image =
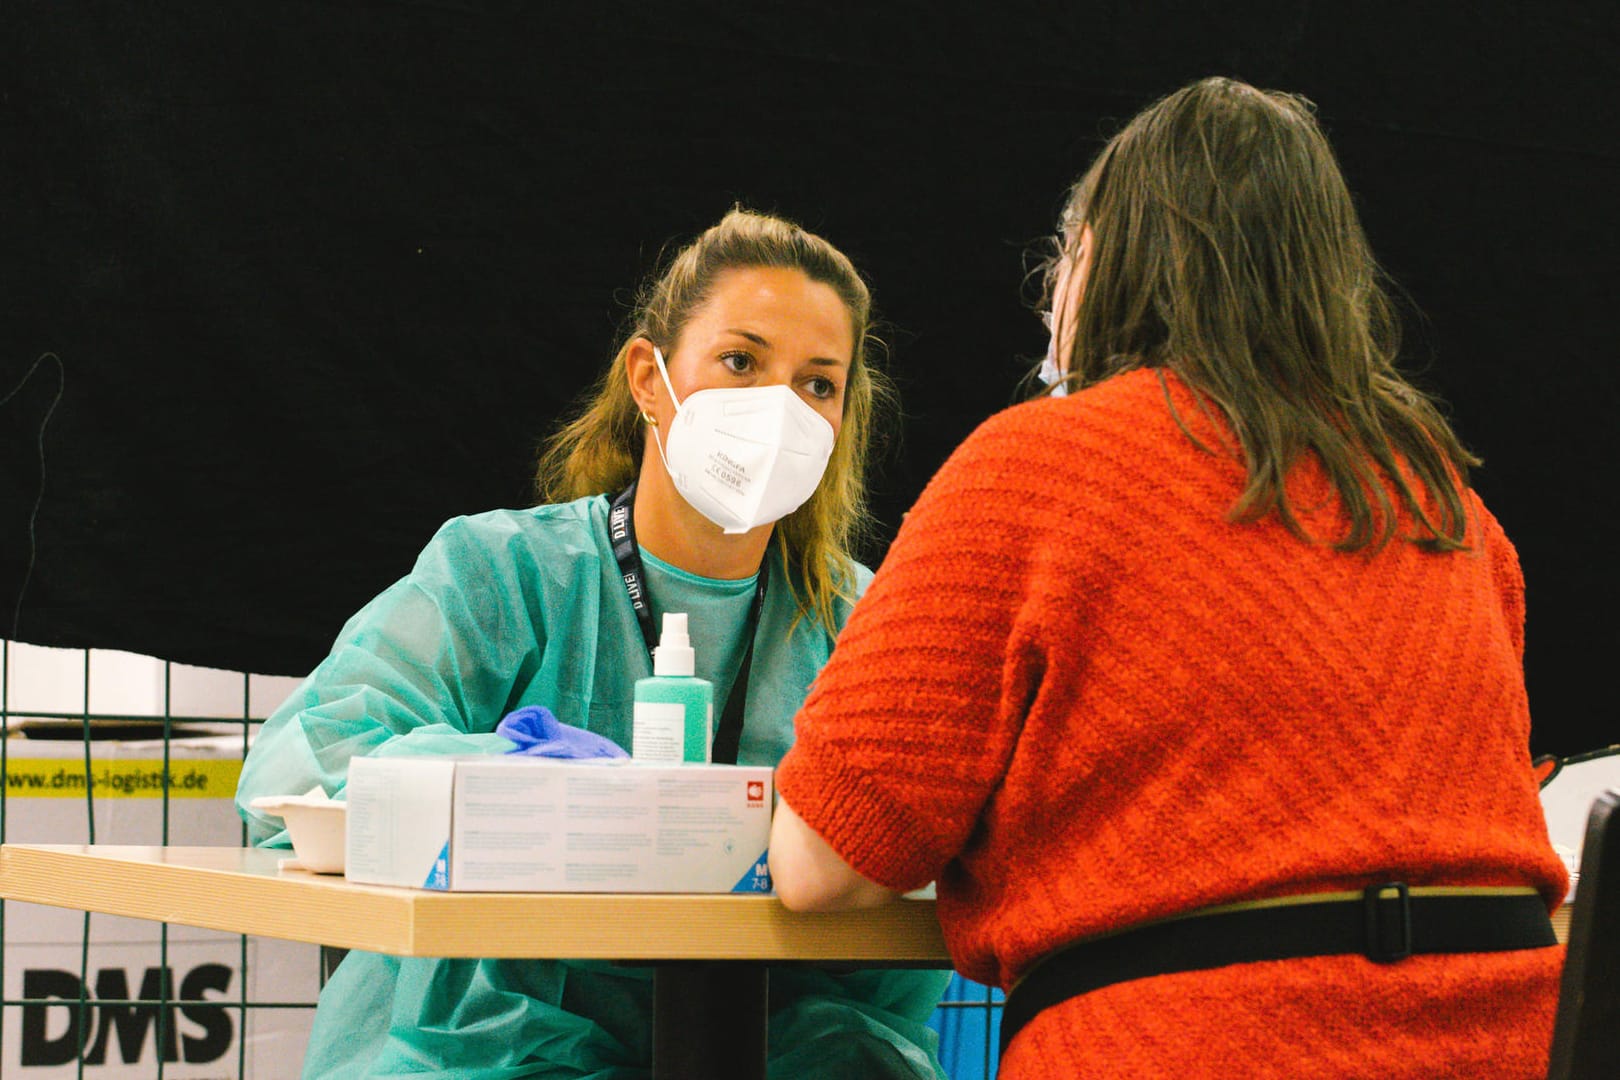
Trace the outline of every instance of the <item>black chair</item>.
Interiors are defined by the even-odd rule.
[[[1620,882],[1605,880],[1605,876],[1620,877],[1620,853],[1611,850],[1620,844],[1620,831],[1610,825],[1620,811],[1620,793],[1610,792],[1595,799],[1589,817],[1572,911],[1548,1074],[1549,1080],[1615,1080],[1620,1077]]]

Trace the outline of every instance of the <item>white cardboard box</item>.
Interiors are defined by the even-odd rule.
[[[82,1076],[99,1080],[155,1077],[161,1052],[165,1076],[181,1080],[216,1080],[241,1075],[261,1080],[297,1077],[314,1010],[290,1008],[240,1010],[239,1002],[314,1002],[319,982],[318,946],[250,937],[245,940],[236,934],[174,925],[110,916],[67,909],[7,901],[4,922],[4,994],[7,1000],[61,998],[64,1002],[6,1007],[0,1051],[0,1075],[7,1080],[65,1080],[80,1075],[75,1053],[81,1039],[88,1050]],[[19,843],[83,843],[90,840],[83,741],[7,739],[4,839]],[[232,801],[240,769],[241,736],[171,742],[168,844],[241,846],[241,824]],[[163,843],[162,742],[93,741],[90,764],[96,844],[153,844]],[[157,996],[166,975],[172,1003],[168,1008],[102,1003]],[[83,985],[89,1006],[81,1017],[76,1003]]]
[[[1590,812],[1597,798],[1609,791],[1620,791],[1620,750],[1608,748],[1562,765],[1539,792],[1550,840],[1571,874],[1566,901],[1572,901],[1579,884],[1579,873]]]
[[[564,761],[510,756],[470,758],[356,758],[351,761],[347,790],[346,877],[358,882],[461,891],[762,893],[771,891],[766,860],[772,801],[772,769],[765,767],[717,765],[657,765],[621,760]]]

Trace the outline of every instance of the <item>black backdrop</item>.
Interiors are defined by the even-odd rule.
[[[877,511],[890,529],[950,448],[989,412],[1014,400],[1014,384],[1045,342],[1018,295],[1024,246],[1051,229],[1063,190],[1114,126],[1160,93],[1211,72],[1305,93],[1318,103],[1381,257],[1424,314],[1409,333],[1419,380],[1449,401],[1466,441],[1487,459],[1476,483],[1518,544],[1529,584],[1529,675],[1538,749],[1568,752],[1620,740],[1607,674],[1615,662],[1620,584],[1607,517],[1616,482],[1615,252],[1620,249],[1620,17],[1611,3],[1346,4],[1113,2],[800,6],[772,3],[62,3],[10,0],[0,12],[0,296],[0,547],[0,606],[7,631],[34,643],[125,648],[198,664],[293,674],[310,668],[347,615],[401,572],[446,516],[525,502],[535,441],[607,358],[629,292],[669,240],[688,238],[737,201],[797,218],[846,248],[874,281],[907,414],[877,482]]]

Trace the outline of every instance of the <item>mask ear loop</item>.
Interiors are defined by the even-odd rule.
[[[681,404],[674,391],[668,375],[664,359],[659,348],[654,344],[653,350],[658,370],[675,406],[678,416]],[[655,419],[650,417],[644,412],[643,415],[647,420],[652,430],[661,461],[665,466],[666,472],[673,480],[674,474],[669,465]]]

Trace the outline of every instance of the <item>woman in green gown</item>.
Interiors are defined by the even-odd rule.
[[[735,693],[743,724],[734,751],[740,764],[774,765],[793,742],[791,720],[870,575],[848,552],[865,519],[864,472],[872,416],[885,388],[866,360],[871,300],[848,259],[822,239],[780,219],[737,210],[684,249],[642,293],[631,331],[581,411],[550,440],[536,481],[541,505],[454,519],[439,529],[407,575],[348,620],[325,660],[264,725],[245,762],[236,801],[256,844],[286,846],[281,822],[249,808],[257,796],[323,790],[341,798],[351,756],[501,753],[512,747],[494,728],[513,709],[543,704],[562,720],[630,747],[633,685],[651,672],[646,632],[668,611],[687,611],[700,674],[715,684],[716,716]],[[306,1077],[378,1076],[636,1078],[648,1075],[651,1052],[651,976],[648,970],[600,962],[401,958],[352,951],[322,991],[304,1069]],[[925,1026],[950,973],[870,970],[840,973],[786,966],[770,972],[769,1074],[772,1078],[941,1077],[934,1033]]]

